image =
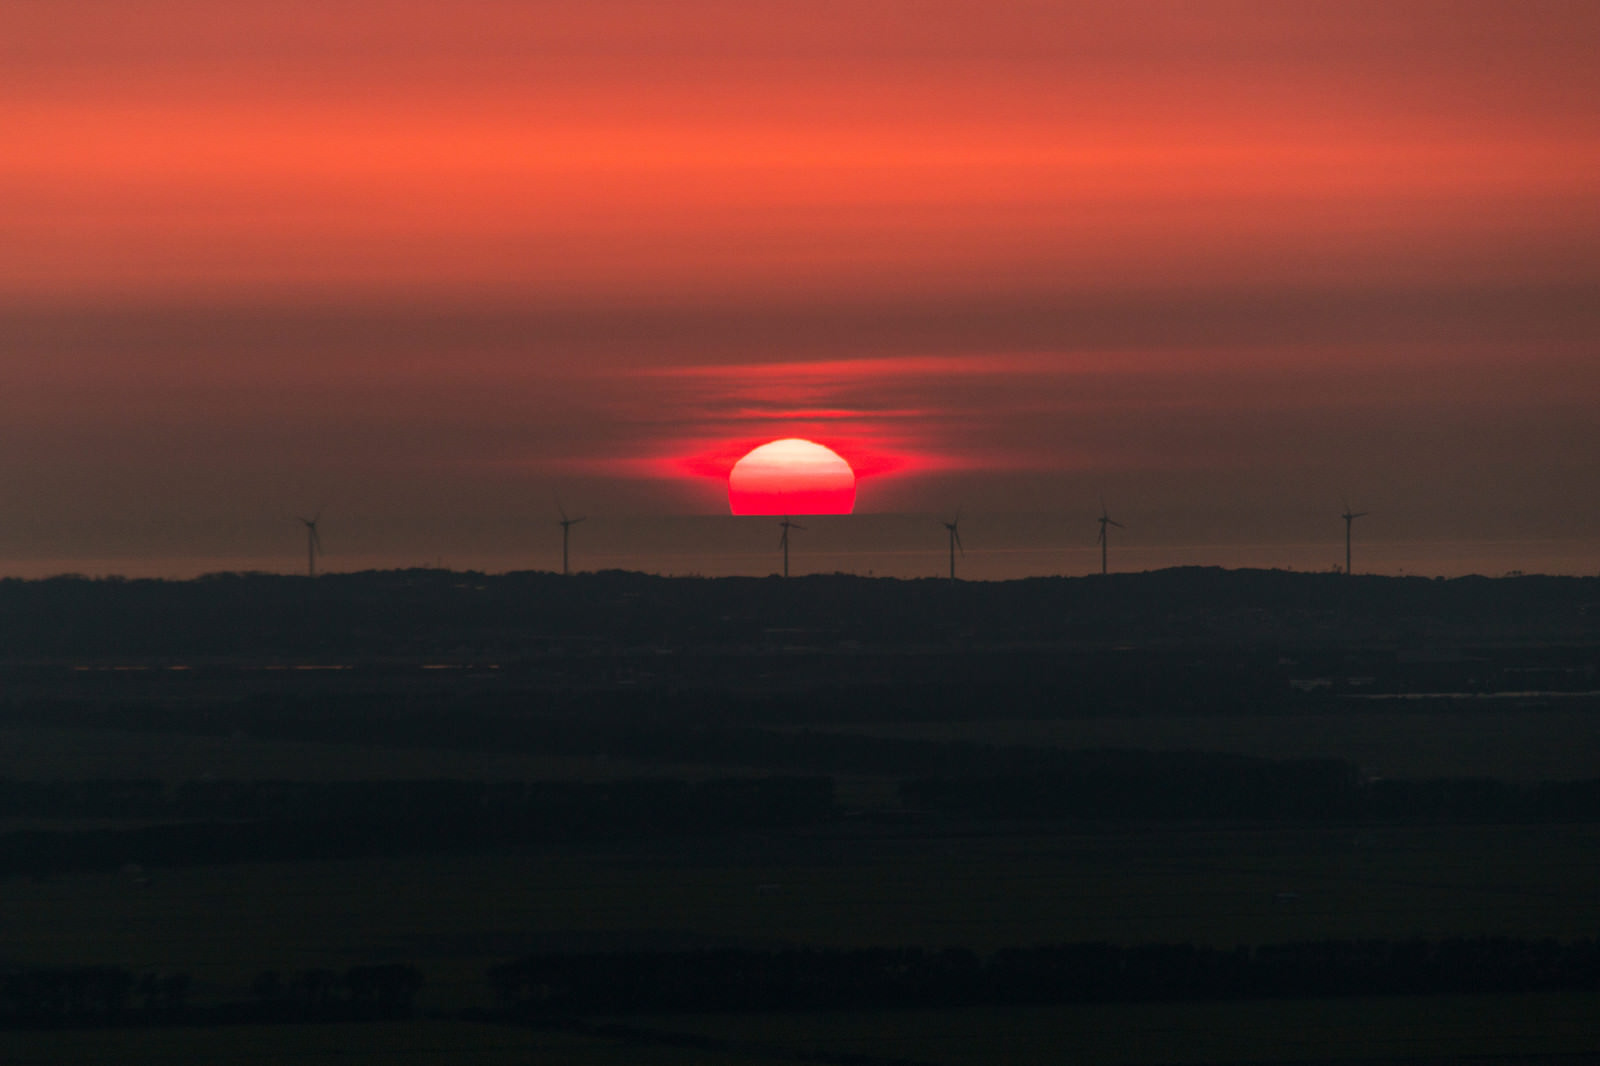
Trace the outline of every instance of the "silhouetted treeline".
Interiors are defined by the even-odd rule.
[[[540,954],[492,966],[486,974],[500,1013],[466,1012],[465,1016],[550,1020],[592,1014],[966,1007],[970,1006],[1398,995],[1515,994],[1564,990],[1600,991],[1600,942],[1480,937],[1439,940],[1314,941],[1225,949],[1184,943],[1123,946],[1094,942],[1002,949],[985,958],[965,948],[884,947],[851,949],[800,948]],[[149,1024],[299,1023],[409,1018],[425,975],[414,965],[395,963],[258,974],[250,1000],[193,1004],[189,974],[135,974],[120,966],[16,967],[0,970],[0,1028],[78,1028]]]
[[[725,950],[536,955],[492,967],[487,976],[500,1002],[513,1014],[529,1018],[591,1013],[808,1010],[1249,998],[1504,993],[1600,988],[1600,947],[1593,939],[1567,943],[1497,938],[1434,941],[1326,941],[1227,950],[1179,943],[1130,946],[1090,943],[1004,949],[984,960],[966,949],[927,951],[917,948]]]
[[[423,983],[422,971],[407,963],[352,966],[341,974],[327,969],[307,969],[284,976],[265,970],[253,983],[254,1000],[196,1005],[190,1002],[191,977],[184,973],[138,975],[118,966],[18,967],[0,970],[0,1028],[75,1028],[157,1024],[284,1023],[393,1019],[411,1017],[415,997]]]
[[[564,577],[547,573],[485,574],[419,570],[326,575],[315,580],[257,574],[215,576],[187,582],[58,578],[42,581],[0,580],[0,645],[14,655],[409,654],[448,647],[514,653],[537,647],[581,647],[584,642],[699,644],[803,643],[817,639],[871,642],[941,640],[965,633],[989,641],[1177,639],[1193,642],[1273,637],[1320,644],[1364,636],[1469,634],[1516,636],[1594,635],[1600,622],[1589,609],[1600,600],[1600,579],[1535,577],[1436,580],[1195,567],[1136,574],[957,584],[932,579],[904,581],[827,574],[800,578],[661,578],[613,571]]]
[[[160,866],[342,857],[460,849],[548,841],[593,840],[783,828],[815,822],[835,815],[831,779],[767,777],[692,782],[642,779],[602,783],[546,782],[528,784],[454,781],[309,783],[191,782],[178,787],[165,802],[166,817],[198,819],[122,828],[20,830],[0,835],[0,875],[117,869],[126,865]],[[135,790],[146,818],[157,813],[149,791]],[[92,794],[90,785],[67,787],[68,796]],[[28,796],[31,786],[11,783],[10,794]],[[127,794],[127,783],[116,782],[111,794]]]
[[[415,997],[424,983],[422,972],[414,965],[392,963],[349,967],[343,974],[323,968],[306,969],[287,974],[272,970],[261,971],[251,986],[256,1000],[252,1014],[254,1020],[266,1022],[291,1022],[405,1017],[411,1014]]]
[[[70,1025],[115,1024],[123,1020],[133,998],[135,979],[132,973],[119,966],[81,966],[77,967],[38,967],[16,968],[0,971],[0,1025]],[[175,984],[186,987],[188,979],[184,978]],[[158,987],[152,975],[152,987]]]

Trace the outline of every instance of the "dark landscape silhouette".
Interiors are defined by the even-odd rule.
[[[1073,1039],[1053,1013],[1083,1004],[1290,1003],[1540,996],[1557,1006],[1600,986],[1595,930],[1600,787],[1571,724],[1600,714],[1600,578],[1454,579],[1185,569],[997,583],[817,576],[782,579],[666,579],[625,572],[484,574],[421,570],[295,577],[225,573],[190,582],[95,580],[0,581],[0,731],[36,758],[0,771],[0,883],[34,919],[73,922],[214,877],[433,899],[383,928],[390,946],[273,947],[274,917],[241,911],[224,930],[226,964],[185,945],[186,904],[150,928],[54,948],[19,931],[0,967],[0,1026],[23,1030],[312,1024],[498,1026],[630,1049],[689,1047],[766,1062],[776,1045],[708,1019],[794,1017],[814,1061],[942,1061],[917,1041],[867,1054],[831,1028],[831,1011],[1028,1010],[1048,1046]],[[460,879],[383,886],[385,868],[422,860],[492,886],[468,903]],[[563,918],[605,868],[624,872],[605,917]],[[1419,751],[1442,714],[1490,749]],[[551,911],[523,912],[518,884],[531,862]],[[1593,1026],[1564,1021],[1542,1045],[1559,1052],[1589,1039]],[[482,934],[428,949],[466,906]],[[897,921],[871,920],[881,892],[902,893]],[[1039,878],[1065,893],[1040,913]],[[680,900],[676,920],[656,914],[661,892]]]

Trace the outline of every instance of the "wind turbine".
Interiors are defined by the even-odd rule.
[[[959,510],[952,521],[942,523],[949,533],[949,552],[950,578],[952,582],[956,580],[955,563],[957,549],[959,548],[964,556],[964,547],[961,543],[958,530],[960,514]]]
[[[783,553],[783,575],[786,579],[789,575],[789,530],[794,529],[804,529],[805,527],[793,521],[786,515],[781,522],[782,532],[779,543]]]
[[[312,578],[316,577],[316,559],[322,548],[317,526],[322,512],[320,509],[313,518],[297,517],[305,525],[307,533],[308,576]]]
[[[1352,525],[1354,520],[1368,515],[1368,512],[1351,512],[1347,500],[1342,500],[1344,507],[1344,511],[1341,516],[1344,520],[1346,525],[1346,564],[1345,573],[1348,577],[1351,573],[1351,551]]]
[[[1108,571],[1108,564],[1107,557],[1108,543],[1107,526],[1113,526],[1119,528],[1125,528],[1122,524],[1112,519],[1109,515],[1103,497],[1102,499],[1102,514],[1098,520],[1100,526],[1098,539],[1102,552],[1102,575],[1106,575]]]
[[[586,520],[586,516],[581,516],[577,518],[569,518],[558,500],[557,505],[561,515],[560,524],[562,528],[563,576],[569,575],[569,541],[570,527]]]

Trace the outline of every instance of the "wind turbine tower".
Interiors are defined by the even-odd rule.
[[[1098,540],[1102,554],[1102,568],[1101,572],[1104,577],[1108,572],[1108,542],[1107,527],[1125,528],[1122,524],[1114,520],[1109,515],[1104,501],[1102,498],[1102,513],[1098,520],[1100,526]]]
[[[783,555],[783,578],[789,578],[789,533],[791,529],[804,529],[805,527],[793,521],[786,515],[780,523],[782,530],[780,538],[780,545]]]
[[[562,545],[563,567],[562,572],[564,576],[570,575],[569,564],[569,536],[571,527],[584,521],[587,516],[581,516],[577,518],[569,518],[558,502],[558,510],[561,515],[560,524],[562,528]]]
[[[1352,530],[1353,521],[1358,518],[1368,516],[1369,512],[1351,512],[1347,501],[1344,501],[1344,513],[1340,516],[1344,519],[1346,526],[1346,562],[1345,573],[1348,577],[1352,573],[1351,566],[1351,552]]]
[[[316,516],[308,519],[303,517],[297,519],[305,525],[307,533],[308,576],[312,578],[316,577],[316,564],[317,556],[322,549],[318,528],[321,512],[320,509]]]
[[[953,583],[956,579],[955,563],[958,547],[964,556],[964,547],[961,543],[958,529],[959,523],[959,511],[952,521],[942,523],[949,533],[949,567],[950,579]]]

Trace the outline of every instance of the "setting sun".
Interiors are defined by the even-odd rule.
[[[804,439],[789,438],[770,442],[753,449],[734,464],[729,476],[729,500],[732,514],[739,515],[849,514],[853,509],[856,487],[855,473],[843,458],[825,446]]]

